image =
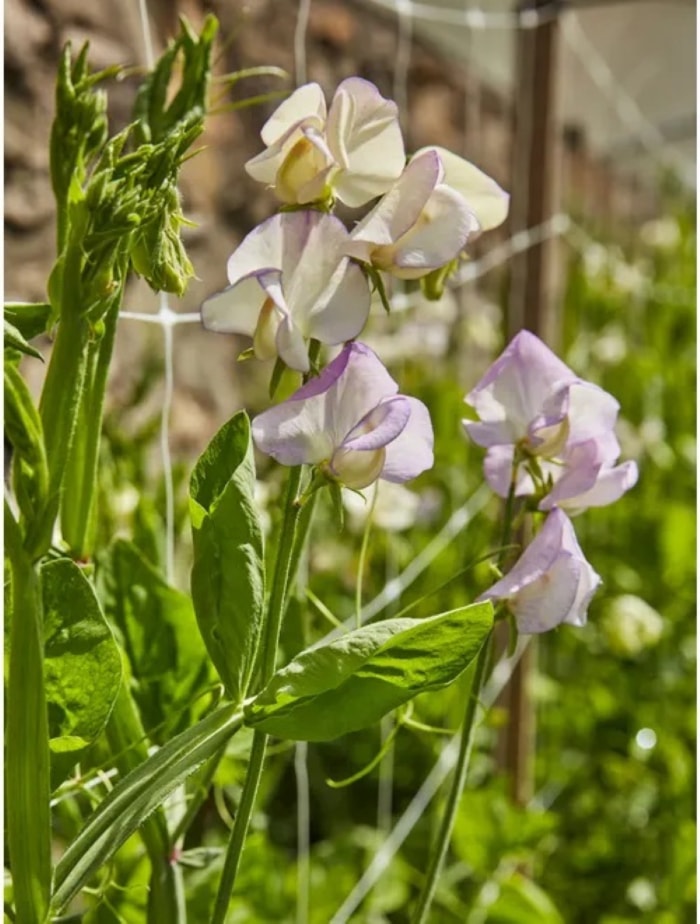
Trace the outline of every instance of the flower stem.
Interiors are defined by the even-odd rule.
[[[295,540],[301,509],[297,502],[303,469],[299,466],[291,469],[288,482],[286,502],[267,613],[261,656],[261,686],[265,685],[274,672],[276,656],[282,619],[284,612],[292,564],[298,557]],[[255,731],[241,798],[227,850],[221,879],[210,924],[224,924],[238,869],[263,767],[268,736],[264,733]]]
[[[490,632],[482,645],[476,663],[471,689],[467,699],[454,775],[435,849],[432,854],[427,875],[411,924],[425,924],[433,899],[450,840],[462,792],[465,784],[474,737],[476,709],[486,677],[491,657],[493,632]],[[513,523],[518,467],[521,461],[516,450],[514,458],[509,489],[504,508],[503,525],[500,544],[499,567],[502,567],[510,549],[509,542]]]
[[[431,906],[450,839],[466,778],[474,737],[476,711],[480,695],[486,676],[490,655],[492,634],[488,635],[479,652],[463,721],[458,755],[451,787],[437,840],[437,844],[432,854],[426,878],[411,924],[425,924]]]
[[[375,482],[364,529],[358,564],[356,585],[355,602],[356,628],[361,628],[362,622],[362,602],[363,580],[370,534],[372,525],[374,510],[376,505],[378,494],[378,482]]]

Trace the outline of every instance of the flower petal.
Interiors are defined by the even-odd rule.
[[[566,510],[572,515],[583,511],[591,507],[602,507],[614,502],[635,485],[638,479],[638,467],[634,461],[628,461],[618,466],[601,468],[595,482],[589,489],[574,495],[567,486],[561,487],[561,483],[555,484],[554,489],[540,502],[539,509],[545,510],[549,509],[556,504]]]
[[[401,174],[405,163],[405,153],[398,117],[398,108],[394,102],[383,98],[375,86],[368,81],[355,77],[345,80],[338,86],[329,111],[326,127],[328,144],[340,169],[334,180],[335,190],[339,199],[351,207],[359,207],[376,196],[383,194]]]
[[[295,325],[292,317],[287,313],[279,325],[276,335],[276,342],[278,354],[288,367],[304,373],[308,372],[309,368],[308,350],[304,339],[301,333]]]
[[[262,128],[261,137],[265,145],[269,146],[273,144],[297,123],[313,115],[321,122],[325,121],[326,115],[326,105],[323,92],[318,84],[312,82],[301,86],[279,105]]]
[[[413,158],[393,187],[355,228],[351,234],[353,244],[361,242],[373,245],[391,245],[409,231],[417,221],[443,173],[439,158],[435,152],[428,151],[419,158]],[[360,254],[348,249],[350,255],[363,259]]]
[[[469,162],[448,150],[437,146],[418,151],[414,158],[426,150],[435,150],[439,155],[445,169],[445,183],[463,196],[469,208],[477,218],[481,230],[485,231],[497,227],[505,221],[509,208],[509,195],[491,178]]]
[[[474,406],[481,422],[464,421],[465,430],[477,444],[486,447],[502,443],[516,442],[527,436],[530,425],[541,413],[546,404],[548,408],[547,424],[552,425],[564,419],[568,398],[567,384],[579,381],[573,373],[542,341],[529,331],[519,332],[473,390],[466,397],[467,403]]]
[[[286,220],[295,213],[281,213],[273,216],[260,224],[247,235],[228,259],[227,270],[229,281],[232,285],[245,277],[270,270],[282,271],[282,258]]]
[[[394,258],[395,267],[394,274],[404,278],[413,278],[444,265],[457,256],[464,247],[470,235],[478,231],[478,223],[461,195],[444,185],[439,185],[432,193],[415,229],[411,229],[397,245]]]
[[[286,298],[296,324],[305,336],[313,337],[329,344],[341,343],[358,335],[364,326],[370,309],[371,298],[368,284],[360,268],[350,262],[343,252],[349,236],[340,219],[311,210],[285,213],[283,259],[283,284]]]
[[[399,395],[391,398],[385,399],[366,415],[347,435],[343,441],[341,448],[351,450],[374,450],[385,447],[388,443],[397,438],[406,426],[411,414],[411,408],[408,399],[403,396]]]
[[[256,277],[250,276],[209,297],[204,301],[201,308],[202,322],[206,329],[217,332],[244,334],[250,336],[254,334],[262,306],[265,300],[265,294]]]
[[[397,438],[387,445],[385,461],[380,477],[390,482],[401,483],[411,479],[432,467],[434,463],[433,447],[434,437],[431,419],[427,407],[417,399],[410,397],[404,399],[409,403],[411,412],[408,422]]]

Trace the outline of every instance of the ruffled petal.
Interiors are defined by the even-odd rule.
[[[353,77],[343,81],[337,88],[329,112],[326,127],[328,144],[340,169],[333,181],[338,198],[351,207],[359,207],[376,196],[383,194],[401,174],[405,163],[405,152],[398,117],[398,108],[394,102],[383,98],[375,86],[362,78]]]
[[[367,282],[360,268],[352,264],[343,254],[348,238],[347,230],[338,218],[310,210],[285,213],[283,267],[283,284],[288,305],[298,327],[304,335],[331,344],[341,343],[358,335],[364,326],[369,312],[371,298]]]
[[[316,83],[308,83],[298,88],[285,100],[277,108],[261,129],[261,137],[265,145],[269,146],[273,144],[296,124],[301,121],[310,117],[316,117],[322,124],[326,119],[326,105],[324,96],[320,86]]]
[[[419,158],[413,158],[397,182],[351,233],[352,242],[366,242],[374,246],[391,245],[409,231],[417,222],[433,191],[439,182],[443,172],[439,158],[435,152],[428,151]]]
[[[616,501],[636,484],[638,479],[638,467],[634,461],[628,461],[618,466],[612,467],[605,467],[600,470],[594,484],[588,490],[574,494],[569,491],[563,492],[558,482],[552,491],[540,504],[540,509],[545,510],[550,509],[555,503],[573,515],[589,508],[605,506]]]
[[[486,447],[500,443],[516,442],[527,436],[531,423],[537,419],[548,401],[548,425],[553,425],[565,417],[568,395],[564,385],[578,380],[571,370],[531,332],[523,330],[515,337],[473,390],[466,397],[466,402],[474,407],[480,419],[480,423],[465,421],[464,426],[471,438],[479,445]],[[557,396],[558,407],[553,407],[553,393]]]
[[[505,221],[509,208],[509,195],[491,178],[469,162],[444,148],[436,146],[418,151],[414,157],[426,150],[435,150],[439,155],[445,169],[445,183],[463,196],[469,208],[477,218],[481,230],[485,231],[497,227]]]
[[[397,437],[385,447],[385,462],[380,477],[390,482],[401,483],[407,481],[432,468],[434,461],[433,449],[434,437],[431,419],[427,407],[417,399],[410,397],[404,398],[410,405],[410,416],[406,425]]]
[[[414,278],[444,265],[457,256],[464,247],[470,235],[478,231],[478,224],[462,196],[446,186],[440,184],[432,193],[418,222],[396,245],[393,258],[395,275],[404,278]]]

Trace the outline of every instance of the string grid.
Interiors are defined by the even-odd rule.
[[[470,30],[530,30],[558,18],[562,24],[562,35],[617,114],[654,160],[668,164],[662,134],[647,120],[637,105],[616,82],[612,71],[581,28],[573,12],[562,13],[562,0],[555,0],[536,9],[487,11],[474,7],[449,7],[406,0],[364,0],[365,4],[396,14],[397,38],[393,91],[404,122],[408,117],[408,82],[414,21],[423,20],[465,27]],[[348,922],[384,872],[454,766],[458,748],[457,735],[444,748],[435,765],[357,883],[332,918],[331,924]],[[170,582],[174,577],[174,548],[173,479],[169,429],[175,377],[173,335],[175,326],[200,323],[200,313],[179,313],[172,310],[164,293],[157,314],[128,310],[120,313],[120,320],[156,324],[163,328],[164,392],[160,432],[160,447],[166,500],[165,523],[166,574]],[[566,213],[557,213],[541,224],[515,234],[474,261],[464,263],[449,283],[453,289],[461,290],[530,248],[559,236],[580,254],[597,242]],[[454,513],[440,531],[404,571],[391,578],[378,596],[362,608],[362,622],[369,620],[396,601],[488,501],[491,492],[483,485]],[[297,904],[297,921],[301,924],[308,919],[309,834],[310,814],[307,745],[296,745],[294,765],[297,785],[298,817],[299,898]],[[312,0],[299,0],[297,23],[293,38],[296,85],[307,81],[307,34]],[[522,639],[514,655],[498,662],[483,695],[484,708],[492,704],[508,682],[528,643]],[[150,69],[155,61],[146,0],[137,0],[143,36],[145,62]],[[391,298],[396,309],[409,307],[412,295],[400,291]],[[677,297],[678,293],[663,291],[649,283],[645,294],[660,299]],[[323,641],[335,637],[340,630],[334,630]]]

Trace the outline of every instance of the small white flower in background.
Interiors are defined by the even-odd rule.
[[[471,238],[502,223],[507,216],[509,197],[493,180],[470,163],[442,148],[426,148],[415,154],[394,186],[353,230],[347,252],[355,258],[400,278],[416,279],[444,266],[457,257]]]
[[[639,231],[640,238],[647,246],[664,250],[669,250],[677,246],[680,242],[681,234],[678,223],[674,218],[666,217],[645,222],[641,227]]]
[[[429,414],[424,404],[416,399],[397,394],[399,388],[376,355],[364,344],[352,342],[316,377],[296,391],[290,398],[255,417],[252,422],[252,436],[258,448],[284,465],[316,464],[332,479],[349,488],[360,489],[372,484],[378,478],[401,483],[413,478],[433,465],[433,432]]]
[[[602,580],[587,561],[579,545],[571,522],[561,510],[555,508],[548,516],[540,530],[510,571],[478,599],[502,600],[513,615],[519,632],[525,634],[542,633],[564,623],[582,627],[586,623],[588,605]]]
[[[278,198],[289,204],[304,204],[327,198],[332,193],[349,207],[359,207],[387,191],[402,172],[405,162],[405,152],[395,103],[382,97],[377,88],[367,80],[355,77],[344,80],[338,87],[327,112],[324,94],[318,84],[310,83],[300,87],[280,105],[263,127],[261,135],[267,149],[246,163],[245,169],[254,179],[273,187]]]
[[[372,514],[373,523],[378,527],[389,532],[401,532],[412,527],[416,521],[421,502],[420,496],[401,485],[386,481],[379,481],[371,488],[362,492],[362,496],[355,492],[343,492],[343,505],[348,515],[351,527],[359,530],[363,528],[372,507],[374,491],[378,491]]]
[[[208,298],[202,305],[202,320],[205,327],[212,331],[245,334],[253,338],[253,352],[261,360],[281,357],[290,368],[303,372],[309,369],[306,340],[313,338],[327,344],[340,344],[358,335],[364,326],[370,307],[369,286],[360,268],[341,253],[348,237],[345,227],[337,218],[312,210],[305,210],[278,214],[264,222],[248,235],[228,260],[227,269],[230,284],[227,289]]]
[[[613,598],[607,606],[602,623],[603,632],[610,647],[615,653],[633,658],[647,648],[655,646],[660,640],[663,633],[664,624],[661,615],[640,597],[628,593]]]

